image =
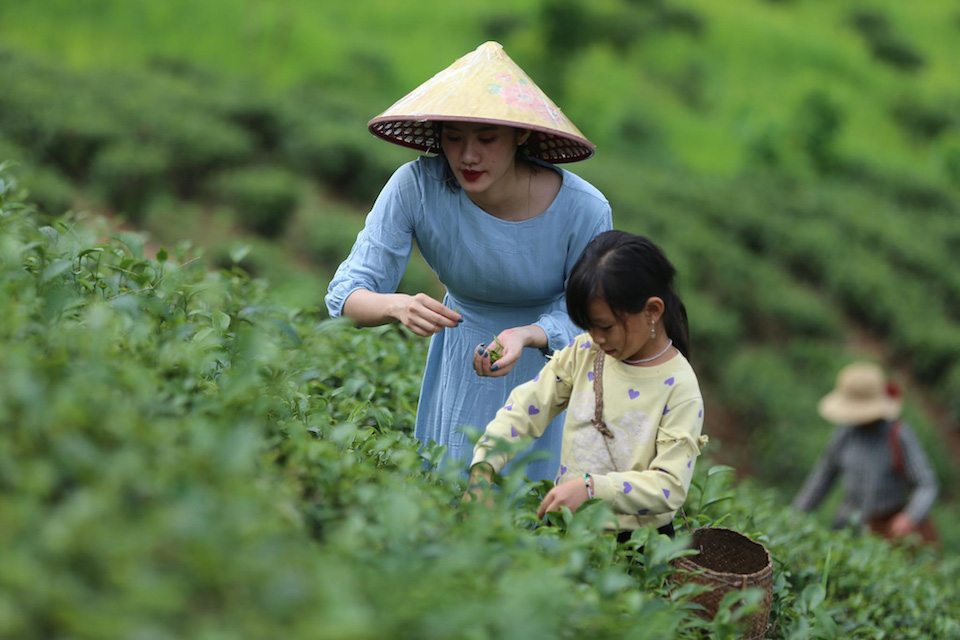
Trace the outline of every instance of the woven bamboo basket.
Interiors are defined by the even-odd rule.
[[[700,550],[699,554],[675,559],[672,564],[679,571],[671,577],[676,585],[691,583],[712,587],[710,590],[691,599],[704,607],[703,616],[710,620],[714,618],[722,600],[730,591],[740,591],[750,588],[758,588],[764,591],[760,610],[747,617],[744,637],[751,640],[763,638],[768,628],[769,614],[772,602],[773,569],[771,556],[765,547],[738,532],[726,528],[702,527],[692,532],[693,541],[692,548]]]

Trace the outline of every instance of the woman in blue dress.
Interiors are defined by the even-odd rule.
[[[332,317],[347,316],[363,327],[400,322],[416,335],[431,337],[414,433],[423,442],[433,440],[447,447],[448,462],[467,465],[474,447],[460,427],[484,428],[505,401],[512,387],[537,375],[550,353],[568,344],[578,331],[566,314],[563,296],[568,275],[590,239],[612,227],[611,208],[602,194],[583,179],[554,165],[592,156],[593,147],[496,43],[487,43],[463,57],[369,123],[372,133],[390,141],[434,153],[401,166],[381,191],[351,251],[330,282],[325,302]],[[414,242],[447,291],[441,302],[423,293],[412,295],[396,293]],[[555,476],[562,434],[562,415],[559,424],[533,446],[533,451],[549,451],[552,459],[532,462],[525,471],[533,481]],[[494,335],[502,346],[500,359],[492,363],[490,355]]]

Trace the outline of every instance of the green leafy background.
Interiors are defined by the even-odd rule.
[[[463,489],[457,470],[434,468],[441,451],[419,448],[411,434],[425,344],[397,327],[361,331],[327,318],[321,301],[326,281],[351,244],[376,193],[396,166],[414,155],[370,137],[365,122],[423,80],[487,39],[497,39],[598,146],[596,157],[570,168],[600,187],[612,203],[616,226],[654,237],[678,266],[691,320],[695,364],[707,395],[710,442],[686,510],[692,525],[728,525],[765,543],[775,560],[771,637],[955,637],[959,634],[956,495],[960,376],[960,95],[954,78],[960,15],[954,3],[645,0],[493,2],[481,5],[281,2],[128,2],[49,0],[0,6],[0,159],[13,161],[0,175],[0,426],[0,540],[0,636],[97,638],[636,637],[733,637],[748,605],[703,623],[668,585],[669,563],[684,545],[644,533],[624,548],[598,533],[609,513],[600,505],[535,521],[536,497],[548,489],[511,475],[493,512],[456,506]],[[841,365],[863,356],[885,364],[906,391],[906,412],[934,462],[943,489],[934,516],[945,539],[939,549],[916,550],[829,529],[830,504],[814,516],[796,516],[786,507],[832,432],[813,410]],[[415,256],[401,287],[438,292],[435,278]]]

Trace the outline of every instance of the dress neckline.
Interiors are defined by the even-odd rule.
[[[458,189],[460,201],[468,203],[469,208],[485,218],[510,226],[533,222],[542,219],[554,210],[560,197],[564,190],[565,184],[565,177],[562,169],[550,164],[530,157],[529,161],[534,164],[548,170],[554,171],[560,179],[560,187],[548,206],[540,213],[531,217],[520,220],[507,220],[494,215],[488,212],[474,202],[469,197],[463,189]]]

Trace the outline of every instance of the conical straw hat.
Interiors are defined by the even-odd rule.
[[[375,135],[388,141],[422,151],[437,150],[439,145],[435,121],[464,121],[513,126],[534,131],[522,150],[529,155],[553,163],[572,162],[586,159],[593,154],[595,147],[507,54],[499,43],[489,41],[464,56],[401,99],[368,123],[369,130]]]

